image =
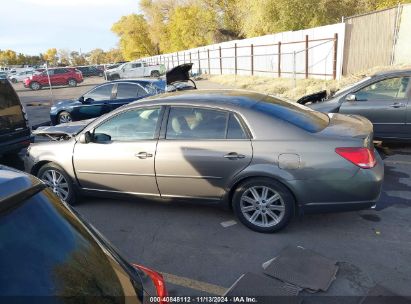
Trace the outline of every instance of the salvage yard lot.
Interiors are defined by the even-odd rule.
[[[397,145],[385,146],[380,152],[385,162],[385,180],[381,197],[375,209],[335,214],[306,215],[295,218],[288,228],[276,234],[259,234],[234,221],[234,215],[229,211],[217,206],[202,203],[169,201],[165,202],[137,199],[118,200],[84,197],[76,209],[111,241],[129,261],[148,266],[164,273],[169,285],[170,295],[187,295],[220,294],[242,274],[248,272],[262,273],[262,263],[272,258],[288,245],[303,246],[340,262],[336,279],[326,295],[363,295],[377,283],[401,295],[411,296],[411,265],[410,261],[411,247],[411,145]],[[48,121],[50,92],[47,88],[36,92],[24,88],[20,83],[14,86],[28,114],[30,124],[34,125]],[[53,88],[54,100],[77,98],[98,83],[105,81],[100,78],[90,78],[76,88]],[[206,81],[198,81],[199,88],[223,88]]]

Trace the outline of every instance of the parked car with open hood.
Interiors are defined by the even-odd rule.
[[[338,91],[332,96],[327,98],[325,92],[304,97],[297,102],[302,104],[306,104],[313,109],[323,112],[361,115],[369,119],[374,124],[374,137],[380,139],[411,139],[411,105],[410,101],[411,95],[411,70],[401,70],[378,73],[370,77],[367,77],[356,83]]]
[[[29,146],[31,139],[30,131],[26,115],[22,106],[19,98],[9,81],[0,75],[0,156],[7,154],[17,154],[21,149]]]
[[[379,197],[383,178],[383,164],[372,143],[372,125],[366,118],[336,114],[325,114],[274,97],[247,91],[224,90],[210,91],[192,90],[182,92],[158,95],[122,107],[91,122],[63,125],[38,129],[34,134],[52,137],[54,141],[31,144],[25,159],[26,170],[42,179],[65,201],[72,204],[77,202],[78,195],[83,193],[92,194],[145,196],[149,197],[199,199],[221,201],[233,208],[240,221],[252,229],[261,232],[273,232],[285,227],[298,210],[350,210],[367,208],[375,204]]]
[[[111,111],[123,105],[143,98],[149,96],[165,92],[166,83],[162,80],[152,79],[134,79],[132,80],[121,80],[104,83],[95,87],[84,94],[77,99],[73,100],[64,100],[56,102],[50,109],[50,118],[53,125],[98,117]]]
[[[168,295],[162,275],[151,269],[138,265],[128,263],[108,241],[91,225],[81,218],[77,212],[61,200],[42,181],[25,173],[0,165],[0,233],[1,237],[0,256],[1,265],[0,280],[0,297],[8,303],[33,303],[40,299],[42,303],[66,303],[68,298],[73,303],[154,303],[167,303],[164,301],[156,301]]]

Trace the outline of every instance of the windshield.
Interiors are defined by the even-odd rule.
[[[337,91],[333,96],[335,96],[342,95],[346,93],[355,86],[359,85],[368,81],[372,77],[365,77],[364,79],[360,80],[360,81],[349,85]]]
[[[318,132],[322,130],[329,125],[329,119],[328,115],[313,110],[305,106],[292,102],[285,101],[271,96],[266,96],[262,101],[257,103],[252,107],[256,110],[276,118],[281,119],[290,123],[300,128],[312,133]]]
[[[22,128],[26,128],[26,123],[19,99],[17,95],[12,87],[7,80],[0,79],[0,135],[9,132],[10,130],[14,131],[15,129]]]
[[[10,212],[0,215],[0,234],[1,238],[0,251],[0,295],[20,295],[79,297],[78,302],[82,302],[81,298],[92,296],[112,297],[108,303],[125,303],[125,296],[142,297],[142,285],[137,273],[133,276],[122,266],[123,262],[115,258],[111,253],[112,248],[103,246],[105,240],[100,240],[97,235],[91,234],[85,225],[48,190],[44,191],[28,199],[24,204]]]

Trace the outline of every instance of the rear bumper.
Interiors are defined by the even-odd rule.
[[[300,209],[306,212],[328,212],[347,211],[365,209],[372,207],[379,199],[382,187],[384,176],[384,164],[377,151],[376,154],[377,162],[376,166],[370,169],[358,169],[355,175],[348,179],[340,180],[322,180],[318,179],[299,181],[291,181],[291,186],[297,200]]]

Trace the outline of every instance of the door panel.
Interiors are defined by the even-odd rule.
[[[121,142],[77,144],[75,146],[74,157],[73,162],[80,185],[85,188],[112,191],[129,192],[138,194],[153,195],[159,195],[154,173],[154,158],[156,147],[156,141],[152,140],[145,142]],[[138,157],[139,152],[145,152],[153,157]]]
[[[247,167],[252,158],[252,150],[250,140],[215,141],[171,140],[159,140],[157,148],[156,161],[156,171],[158,186],[162,196],[210,198],[220,198],[224,194],[225,186],[233,177]],[[223,156],[236,152],[245,157],[236,159],[230,159]]]
[[[345,114],[355,114],[363,116],[369,119],[374,125],[374,132],[376,137],[401,137],[405,135],[406,131],[406,111],[409,101],[409,91],[408,89],[409,77],[395,78],[385,79],[372,84],[356,92],[356,101],[344,101],[341,106],[339,112]]]
[[[160,107],[156,107],[125,111],[108,119],[96,128],[93,133],[94,142],[86,144],[76,143],[73,160],[75,171],[81,187],[106,191],[124,192],[149,195],[159,195],[154,170],[154,163],[157,141],[157,134],[161,118]]]
[[[210,198],[220,198],[224,193],[226,184],[237,174],[247,167],[252,158],[252,150],[251,143],[241,126],[233,115],[227,112],[212,109],[192,107],[171,107],[168,119],[165,138],[158,141],[155,166],[158,186],[162,196]],[[240,132],[231,131],[228,129],[240,129]]]

